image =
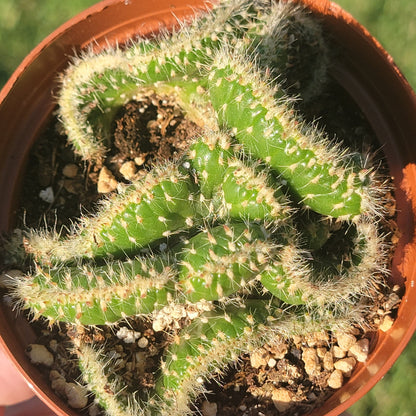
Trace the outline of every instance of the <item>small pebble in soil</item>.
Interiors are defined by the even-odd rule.
[[[387,332],[392,326],[394,322],[394,319],[389,315],[385,315],[382,320],[380,326],[380,330],[384,332]]]
[[[26,350],[27,355],[28,355],[31,362],[35,364],[41,364],[46,366],[51,367],[54,361],[53,355],[44,345],[38,344],[29,344]]]
[[[272,396],[272,400],[274,405],[279,412],[283,412],[287,410],[291,405],[292,400],[294,395],[292,392],[285,388],[275,388],[273,391]]]
[[[335,335],[337,339],[338,346],[344,351],[348,351],[356,342],[356,338],[351,334],[347,333],[342,333],[337,332]]]
[[[130,181],[134,179],[136,177],[137,173],[137,166],[135,162],[131,161],[126,161],[128,162],[123,163],[120,168],[119,171],[122,176],[127,180]]]
[[[65,165],[63,169],[62,170],[62,174],[67,178],[72,179],[76,177],[78,173],[78,166],[75,164],[71,163],[66,165]]]
[[[134,161],[136,165],[140,167],[141,166],[146,162],[146,160],[145,156],[141,155],[142,156],[138,156],[134,158]]]
[[[269,355],[267,351],[262,347],[258,348],[250,354],[250,363],[253,368],[259,368],[259,367],[267,365],[269,359]]]
[[[333,371],[329,377],[327,382],[329,387],[333,389],[338,389],[342,387],[344,379],[342,371],[338,369],[337,369]]]
[[[332,350],[333,352],[333,356],[338,359],[344,358],[346,355],[346,350],[343,349],[337,345],[334,345]]]
[[[353,345],[350,347],[349,351],[349,355],[353,357],[359,362],[365,362],[368,356],[369,352],[369,340],[365,338],[358,341]]]
[[[201,412],[203,416],[216,416],[217,414],[217,405],[216,403],[212,403],[206,400],[202,403],[201,410]]]
[[[274,358],[270,358],[267,363],[268,367],[271,368],[275,367],[276,363],[277,363],[275,359]]]
[[[137,339],[141,337],[141,333],[133,330],[126,327],[120,327],[117,332],[116,335],[118,338],[126,343],[130,344],[134,343]]]
[[[302,359],[304,362],[305,366],[305,370],[308,375],[311,376],[317,375],[320,371],[321,369],[320,361],[315,349],[313,348],[304,348],[303,351],[302,355]]]
[[[68,402],[69,406],[76,409],[81,409],[85,407],[88,403],[88,390],[84,387],[78,384],[72,383],[67,383],[65,387],[65,392]]]
[[[45,202],[49,204],[53,203],[54,199],[54,192],[52,188],[50,186],[44,189],[39,192],[39,198]]]
[[[97,189],[98,193],[109,193],[113,191],[117,188],[118,183],[111,171],[106,167],[104,166],[100,171],[98,178]]]
[[[335,362],[334,365],[335,369],[342,371],[342,372],[345,376],[349,377],[356,364],[356,359],[353,357],[346,357]]]
[[[142,337],[138,340],[137,344],[139,348],[146,348],[148,346],[149,342],[147,338],[146,337]]]
[[[49,378],[51,382],[51,386],[54,391],[60,396],[62,397],[66,397],[66,383],[67,385],[65,378],[56,370],[51,370],[49,374]]]
[[[327,371],[332,371],[334,368],[334,357],[332,352],[331,351],[327,351],[324,355],[322,360],[323,364],[323,368]]]

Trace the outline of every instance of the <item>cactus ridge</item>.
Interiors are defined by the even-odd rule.
[[[323,215],[351,219],[360,215],[365,209],[365,188],[370,179],[368,171],[360,171],[353,165],[348,166],[342,163],[342,154],[332,149],[318,137],[305,134],[294,119],[289,119],[287,107],[278,104],[274,98],[276,94],[275,88],[269,86],[270,82],[261,78],[259,73],[253,70],[252,65],[234,57],[225,50],[218,54],[211,68],[209,88],[211,102],[217,114],[220,125],[233,131],[236,138],[251,156],[260,158],[279,173],[288,183],[293,193],[303,205]]]
[[[106,152],[106,142],[108,138],[109,122],[117,109],[131,99],[136,99],[146,92],[147,88],[159,90],[158,86],[165,83],[174,82],[176,89],[182,81],[195,82],[202,67],[210,62],[215,52],[225,39],[234,39],[249,29],[254,30],[263,19],[262,14],[271,8],[265,6],[266,2],[232,1],[214,8],[212,13],[207,13],[187,25],[182,24],[181,29],[172,33],[162,33],[156,40],[139,39],[125,51],[117,48],[104,51],[98,55],[92,52],[81,55],[67,70],[62,80],[62,93],[59,100],[61,118],[67,129],[68,139],[85,160],[101,160]],[[189,109],[192,105],[185,105],[193,100],[188,96],[183,105]]]
[[[203,381],[213,372],[221,374],[227,364],[237,360],[240,355],[253,349],[261,344],[262,338],[259,327],[264,322],[270,314],[270,308],[264,301],[249,301],[243,306],[230,306],[205,313],[195,320],[184,330],[175,339],[166,352],[161,365],[161,375],[156,386],[156,393],[161,399],[161,414],[183,415],[189,413],[189,402],[203,391]],[[259,332],[259,336],[253,336],[254,332]]]
[[[51,261],[66,262],[70,261],[74,258],[85,258],[120,257],[168,237],[175,233],[193,226],[193,220],[199,216],[198,209],[194,201],[194,195],[196,190],[193,180],[189,174],[182,173],[177,165],[169,164],[163,167],[153,169],[141,180],[132,184],[116,195],[102,203],[101,209],[94,217],[83,217],[75,230],[66,239],[61,239],[55,234],[50,235],[33,232],[28,235],[27,240],[28,249],[40,262],[47,263]]]
[[[235,220],[260,221],[278,224],[290,218],[291,212],[289,200],[281,188],[264,166],[251,160],[246,160],[238,145],[234,144],[230,136],[220,132],[209,132],[191,144],[187,157],[196,174],[198,184],[202,198],[210,202],[211,206],[208,211],[214,212],[218,218],[229,218]]]
[[[274,183],[264,166],[254,163],[249,164],[237,158],[229,161],[220,190],[221,199],[223,202],[223,209],[226,214],[232,218],[246,218],[253,221],[278,224],[286,221],[290,218],[291,212],[290,204],[278,182]]]
[[[267,267],[261,274],[259,279],[264,287],[275,296],[289,304],[313,306],[325,308],[344,302],[350,302],[356,297],[368,295],[370,290],[375,289],[375,285],[378,280],[378,275],[384,271],[379,266],[385,262],[379,260],[386,255],[385,249],[380,243],[376,226],[370,222],[364,221],[356,224],[356,234],[352,240],[353,247],[352,252],[348,254],[348,258],[339,259],[339,264],[331,263],[331,270],[325,268],[317,271],[307,259],[313,256],[301,248],[295,236],[292,243],[284,246],[279,252],[276,260]]]
[[[216,130],[208,130],[194,141],[190,145],[189,150],[187,153],[187,158],[191,167],[195,170],[198,183],[203,198],[210,199],[213,197],[214,193],[224,180],[225,172],[228,166],[228,162],[235,154],[235,147],[230,135],[224,132]]]
[[[238,291],[258,275],[267,264],[270,254],[275,248],[273,243],[267,242],[265,233],[261,227],[254,225],[236,224],[218,226],[198,234],[191,239],[180,254],[179,284],[187,300],[194,302],[202,300],[221,300]]]
[[[64,266],[47,268],[38,266],[32,275],[26,277],[27,282],[19,281],[15,288],[18,297],[24,300],[26,308],[30,307],[35,319],[42,315],[48,319],[51,324],[57,321],[63,321],[83,325],[107,325],[133,315],[148,314],[168,304],[174,292],[174,278],[176,272],[167,259],[157,258],[136,258],[125,262],[117,261],[100,266],[90,263],[74,266]]]
[[[107,416],[124,416],[145,415],[144,410],[136,400],[127,403],[123,403],[120,398],[120,393],[124,388],[122,381],[111,372],[112,359],[106,359],[103,349],[97,349],[76,338],[74,342],[74,352],[78,357],[83,381],[95,395],[96,401],[106,412]]]

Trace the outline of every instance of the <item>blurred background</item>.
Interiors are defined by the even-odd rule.
[[[94,4],[96,0],[0,0],[0,89],[28,52],[46,36],[64,22],[82,10]],[[338,4],[348,11],[370,31],[393,57],[413,87],[416,88],[416,0],[337,0]],[[349,410],[350,416],[411,416],[415,415],[416,395],[416,336],[414,336],[405,351],[387,375],[362,399]]]

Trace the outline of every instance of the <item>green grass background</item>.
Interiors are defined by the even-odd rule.
[[[61,24],[80,11],[95,3],[95,0],[0,0],[0,87],[4,85],[10,75],[29,51],[47,35]],[[376,37],[391,54],[413,87],[416,88],[416,0],[338,0],[339,4],[352,14],[358,20]],[[416,412],[416,337],[414,336],[405,351],[386,376],[362,399],[348,410],[351,416],[413,416]]]

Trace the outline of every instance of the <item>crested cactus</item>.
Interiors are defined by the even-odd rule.
[[[211,127],[215,126],[214,116],[201,95],[207,85],[206,77],[201,77],[199,73],[207,69],[218,51],[225,43],[231,47],[244,48],[248,54],[259,51],[260,64],[269,69],[271,63],[279,68],[284,68],[290,58],[286,56],[289,40],[288,30],[295,24],[286,15],[300,21],[299,26],[306,28],[305,38],[312,34],[314,38],[311,43],[319,41],[317,68],[313,68],[310,77],[315,79],[318,72],[324,78],[326,51],[319,33],[319,26],[311,19],[305,19],[299,9],[289,5],[271,5],[269,0],[221,0],[211,13],[205,13],[202,17],[191,22],[184,30],[159,36],[157,40],[142,39],[134,43],[125,51],[118,49],[112,49],[99,54],[87,53],[76,59],[73,65],[69,67],[62,79],[62,91],[59,98],[60,116],[65,126],[69,141],[77,152],[86,160],[99,160],[104,157],[109,138],[108,131],[111,120],[118,108],[130,100],[139,98],[153,92],[173,92],[187,113],[196,123]]]
[[[304,134],[298,123],[288,117],[288,109],[275,100],[275,91],[269,87],[269,83],[259,77],[259,73],[252,70],[252,64],[233,58],[229,52],[217,53],[217,58],[213,63],[209,77],[209,87],[211,102],[217,115],[220,125],[233,131],[236,138],[252,157],[260,158],[267,164],[281,174],[288,183],[294,196],[306,206],[321,214],[336,217],[352,218],[370,210],[370,197],[368,187],[371,180],[371,173],[356,166],[348,166],[342,160],[342,155],[338,149],[333,150],[317,132]]]
[[[209,116],[207,107],[199,104],[200,99],[198,91],[204,87],[204,79],[197,77],[201,68],[209,63],[217,50],[225,39],[235,42],[238,38],[238,34],[262,29],[267,18],[267,1],[219,1],[212,13],[208,13],[200,19],[196,19],[183,30],[159,37],[157,42],[145,39],[135,42],[125,51],[116,49],[97,55],[88,54],[76,60],[74,65],[68,69],[62,81],[63,86],[59,101],[60,107],[60,115],[66,127],[69,141],[84,159],[100,159],[105,156],[108,137],[109,123],[117,108],[130,100],[147,94],[149,90],[160,92],[165,91],[175,91],[187,112],[197,123],[206,123]]]
[[[363,320],[362,305],[374,290],[386,266],[385,248],[377,228],[378,206],[372,201],[380,192],[374,179],[375,170],[361,167],[348,157],[350,150],[334,146],[324,134],[306,126],[297,119],[277,83],[266,74],[278,74],[281,69],[272,54],[278,54],[285,68],[285,43],[279,25],[285,25],[282,10],[266,1],[224,0],[210,12],[172,34],[163,34],[162,39],[139,40],[124,49],[112,49],[96,55],[89,52],[76,59],[63,76],[59,102],[61,119],[73,148],[87,161],[101,163],[105,157],[110,124],[117,109],[126,102],[153,93],[172,94],[188,118],[200,125],[202,133],[190,139],[188,148],[178,158],[152,167],[148,173],[106,200],[92,217],[83,217],[68,236],[30,230],[25,233],[24,248],[34,265],[25,276],[10,278],[8,284],[20,308],[29,310],[34,318],[45,317],[51,325],[58,320],[76,325],[116,325],[120,320],[139,315],[153,320],[173,309],[197,309],[161,357],[160,370],[154,391],[147,392],[147,402],[132,395],[135,405],[117,400],[120,382],[101,381],[108,376],[109,361],[104,362],[97,350],[80,342],[75,343],[84,380],[109,415],[144,414],[181,415],[191,413],[189,405],[204,390],[200,380],[207,380],[215,373],[222,373],[229,363],[278,334],[288,337],[317,330],[337,330]],[[348,225],[335,232],[332,223]],[[332,245],[333,235],[343,243]],[[169,329],[154,323],[154,330]],[[259,68],[269,68],[264,76]],[[310,220],[302,213],[311,211]]]

